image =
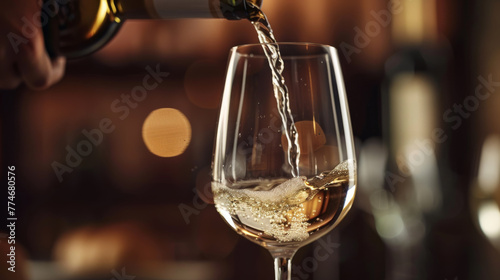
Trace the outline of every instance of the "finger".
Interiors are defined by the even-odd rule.
[[[51,60],[45,50],[43,39],[40,32],[31,39],[29,43],[20,46],[20,51],[17,56],[17,65],[21,77],[29,88],[36,89],[44,89],[59,81],[64,74],[65,62],[65,58],[58,58]]]

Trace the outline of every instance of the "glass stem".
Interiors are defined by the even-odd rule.
[[[274,259],[275,275],[275,280],[291,280],[291,259],[289,258],[277,257]]]
[[[278,250],[276,251],[271,251],[271,253],[274,259],[275,275],[275,280],[291,280],[291,260],[294,254],[295,254],[295,250],[291,251],[285,250],[287,251]]]

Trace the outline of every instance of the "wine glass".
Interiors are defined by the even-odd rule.
[[[356,172],[355,155],[348,107],[339,60],[335,49],[330,46],[306,43],[279,43],[279,47],[284,69],[272,72],[273,61],[280,59],[275,52],[269,55],[270,44],[258,44],[238,46],[231,49],[217,131],[213,163],[213,174],[212,189],[217,210],[228,224],[239,234],[269,250],[275,261],[275,279],[291,279],[291,259],[299,248],[319,238],[334,228],[344,217],[352,205],[356,188]],[[279,89],[283,81],[286,87]]]

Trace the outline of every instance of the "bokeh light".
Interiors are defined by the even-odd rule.
[[[500,223],[497,221],[500,221],[500,210],[497,204],[491,201],[486,203],[482,204],[479,209],[479,220],[480,226],[484,234],[491,239],[495,240],[500,238]]]
[[[71,275],[89,275],[99,273],[105,273],[118,267],[126,266],[131,270],[138,267],[147,266],[152,263],[162,260],[162,258],[169,259],[170,252],[161,251],[155,238],[147,228],[142,225],[135,222],[123,222],[106,225],[92,225],[80,227],[65,233],[58,241],[55,245],[54,252],[55,258],[66,274]]]
[[[488,195],[494,193],[496,188],[500,185],[500,137],[497,135],[492,135],[487,138],[483,146],[483,150],[481,154],[478,176],[478,182],[479,186],[484,193]]]
[[[143,125],[142,134],[144,142],[151,153],[161,157],[174,157],[183,153],[188,146],[191,140],[191,124],[185,115],[177,109],[169,108],[161,108],[163,109],[158,109],[149,114]]]
[[[299,121],[295,123],[298,136],[298,145],[300,149],[300,154],[310,154],[324,146],[326,142],[326,137],[324,131],[318,123],[314,121]],[[281,141],[284,151],[288,151],[288,142],[285,134],[282,134]]]

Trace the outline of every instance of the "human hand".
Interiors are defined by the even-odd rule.
[[[47,16],[41,8],[42,6],[41,1],[33,0],[17,0],[15,1],[0,1],[0,89],[13,89],[24,83],[30,88],[35,89],[45,89],[57,82],[63,77],[66,59],[62,57],[51,59],[45,50],[43,34],[41,29],[42,25],[41,16]]]

